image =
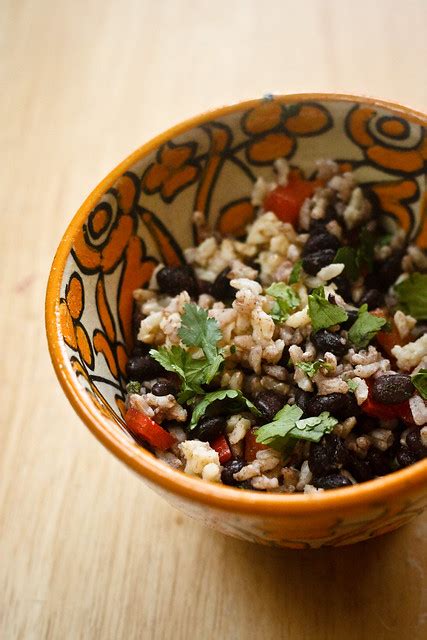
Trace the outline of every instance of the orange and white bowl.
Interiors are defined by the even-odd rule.
[[[136,443],[127,432],[123,418],[126,359],[132,333],[132,290],[146,286],[158,261],[175,266],[183,260],[183,250],[198,241],[191,217],[195,210],[203,211],[217,231],[239,235],[255,213],[249,195],[257,176],[271,177],[273,161],[281,156],[303,171],[313,171],[316,159],[333,158],[344,168],[351,168],[378,204],[378,213],[392,217],[420,247],[427,247],[427,116],[400,105],[363,97],[328,94],[306,94],[268,97],[216,109],[174,127],[145,144],[123,161],[96,187],[73,218],[59,246],[52,265],[46,296],[46,327],[51,357],[61,386],[80,417],[103,444],[178,509],[224,533],[246,540],[279,546],[301,548],[349,544],[396,529],[422,511],[427,502],[427,460],[366,483],[313,495],[270,494],[238,489],[203,481],[172,469]]]

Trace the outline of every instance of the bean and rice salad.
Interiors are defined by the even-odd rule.
[[[358,484],[412,464],[427,456],[427,255],[408,241],[401,229],[386,228],[375,213],[375,203],[349,172],[343,172],[333,160],[319,161],[315,174],[308,179],[282,159],[275,162],[273,182],[259,178],[253,187],[252,200],[258,214],[243,238],[222,237],[208,226],[202,212],[193,214],[201,244],[185,251],[186,265],[175,267],[157,265],[148,289],[135,290],[134,321],[135,345],[127,366],[126,424],[132,436],[170,466],[206,480],[246,489],[283,493],[311,493]]]

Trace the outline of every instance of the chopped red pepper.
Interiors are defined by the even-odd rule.
[[[278,186],[266,196],[263,205],[265,210],[274,212],[278,218],[284,222],[288,222],[294,225],[298,222],[298,218],[301,206],[306,198],[311,197],[315,189],[320,184],[316,181],[309,181],[302,178],[296,173],[291,173],[288,180],[288,184],[284,186]]]
[[[229,461],[232,457],[232,453],[227,440],[224,435],[220,435],[211,443],[211,447],[219,454],[219,460],[222,465]]]
[[[162,427],[145,414],[130,407],[126,413],[125,420],[128,428],[131,434],[146,441],[155,448],[162,450],[167,450],[176,442],[175,438]]]
[[[267,448],[266,446],[256,441],[256,436],[255,431],[256,430],[252,429],[246,433],[244,444],[244,457],[246,462],[252,462],[256,457],[257,452]]]
[[[401,402],[403,403],[387,404],[378,402],[373,399],[370,391],[367,399],[361,406],[362,411],[368,415],[384,420],[390,420],[398,417],[408,424],[414,424],[412,413],[410,408],[409,401]]]
[[[371,312],[373,315],[387,319],[391,328],[389,331],[384,330],[380,331],[376,334],[376,340],[387,356],[393,358],[391,350],[395,345],[403,346],[409,342],[409,338],[402,338],[392,318],[387,317],[386,313],[383,309],[379,308]]]

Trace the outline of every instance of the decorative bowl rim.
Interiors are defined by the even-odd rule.
[[[86,199],[72,219],[59,244],[50,270],[46,293],[45,312],[46,331],[50,355],[55,372],[65,394],[80,418],[103,445],[135,472],[165,490],[178,496],[224,510],[275,517],[287,515],[294,516],[323,512],[338,512],[344,507],[358,507],[381,504],[383,500],[400,493],[408,494],[427,486],[427,460],[420,461],[409,467],[393,472],[389,475],[352,486],[314,495],[298,494],[277,494],[243,490],[203,481],[171,468],[148,451],[119,436],[116,430],[96,407],[77,380],[72,370],[66,353],[59,320],[59,308],[60,290],[65,265],[77,232],[88,215],[103,195],[117,180],[121,175],[139,160],[167,141],[211,120],[234,112],[253,108],[262,101],[263,97],[239,102],[213,109],[187,119],[153,138],[138,148],[112,170],[95,188]],[[389,109],[417,124],[427,127],[427,115],[421,112],[395,102],[367,96],[338,93],[301,93],[297,94],[272,94],[273,98],[285,104],[299,101],[352,102],[366,104]]]

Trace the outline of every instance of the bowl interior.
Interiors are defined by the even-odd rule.
[[[191,217],[195,210],[203,211],[212,225],[222,233],[240,235],[255,215],[249,196],[257,176],[272,178],[274,160],[281,157],[307,174],[313,173],[317,159],[331,158],[337,161],[343,170],[352,169],[358,181],[363,183],[379,214],[384,215],[391,227],[398,225],[421,246],[427,247],[427,224],[425,187],[427,151],[426,119],[403,108],[389,107],[380,102],[343,97],[314,96],[268,97],[268,98],[222,109],[193,120],[155,139],[126,160],[92,193],[71,224],[58,252],[49,293],[55,313],[47,316],[50,344],[62,384],[72,393],[75,405],[98,421],[120,447],[127,447],[134,457],[143,453],[126,432],[123,422],[125,366],[132,339],[132,290],[147,285],[157,262],[175,266],[183,261],[183,250],[198,241]]]

